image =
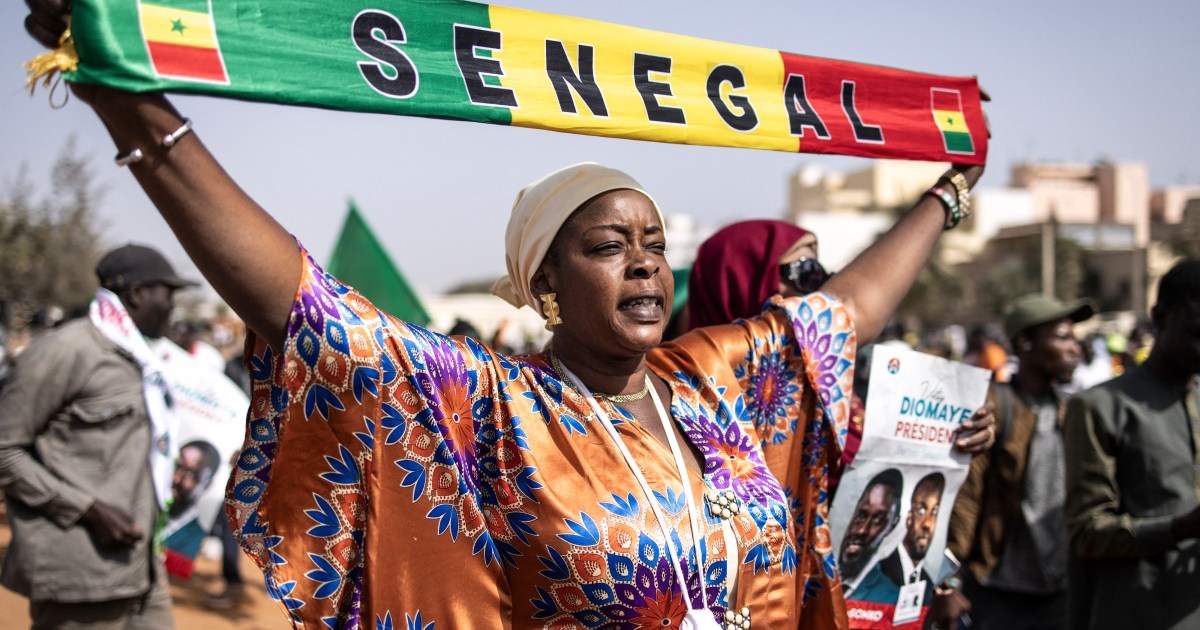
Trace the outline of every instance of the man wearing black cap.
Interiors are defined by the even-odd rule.
[[[960,490],[951,515],[947,546],[963,563],[963,571],[938,588],[930,614],[934,628],[954,629],[960,617],[969,614],[975,630],[1005,629],[1062,628],[1066,621],[1067,542],[1063,515],[1064,493],[1064,460],[1061,428],[1066,399],[1058,387],[1069,383],[1082,355],[1072,325],[1092,317],[1095,309],[1088,300],[1069,305],[1038,293],[1016,299],[1005,314],[1005,327],[1020,364],[1009,384],[994,384],[987,398],[996,411],[997,440],[991,450],[972,459],[969,475]]]
[[[1118,377],[1083,392],[1068,403],[1064,436],[1068,459],[1066,516],[1072,555],[1071,589],[1071,627],[1090,630],[1136,628],[1140,630],[1200,629],[1200,459],[1200,264],[1200,259],[1194,258],[1177,263],[1160,281],[1156,304],[1151,313],[1158,336],[1146,361]]]
[[[95,268],[101,285],[88,317],[72,321],[37,339],[19,357],[0,395],[0,484],[6,498],[13,536],[0,575],[4,586],[29,598],[33,628],[173,628],[173,622],[163,567],[154,550],[153,533],[165,497],[155,491],[165,482],[169,493],[170,446],[167,417],[170,403],[145,340],[166,333],[174,290],[194,284],[178,277],[164,257],[152,248],[129,244],[107,253]]]

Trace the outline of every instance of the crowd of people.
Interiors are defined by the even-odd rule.
[[[963,568],[936,583],[922,567],[947,481],[934,473],[915,484],[903,543],[870,570],[864,561],[900,520],[900,492],[886,474],[867,484],[853,541],[834,549],[829,507],[870,423],[857,388],[855,362],[880,338],[944,232],[966,219],[982,166],[953,165],[885,234],[834,275],[819,262],[817,235],[779,221],[746,221],[726,227],[699,248],[683,313],[673,313],[674,288],[661,209],[639,182],[622,171],[591,163],[570,165],[528,185],[516,197],[504,239],[506,272],[492,288],[497,297],[542,314],[550,339],[533,353],[512,355],[472,336],[442,334],[396,319],[322,269],[300,242],[236,185],[165,96],[72,83],[73,95],[96,111],[131,171],[204,277],[247,327],[246,353],[229,368],[249,394],[244,443],[232,460],[225,506],[213,529],[251,556],[293,627],[499,628],[503,627],[846,628],[848,597],[903,592],[910,572],[929,589],[928,628],[1200,628],[1200,397],[1200,259],[1182,259],[1161,279],[1151,314],[1155,342],[1114,369],[1115,378],[1071,391],[1083,351],[1073,326],[1095,315],[1092,304],[1025,295],[1001,314],[1007,350],[1003,362],[984,334],[968,351],[998,374],[985,406],[967,415],[951,447],[970,457],[970,472],[952,507],[948,544]],[[29,598],[33,628],[174,628],[160,533],[167,519],[222,467],[221,457],[178,440],[173,426],[186,382],[173,382],[154,341],[170,334],[173,293],[190,285],[153,247],[127,245],[107,253],[95,268],[99,287],[87,314],[42,334],[17,356],[0,389],[0,479],[12,532],[0,583]],[[63,2],[30,0],[29,32],[52,47],[66,24]],[[185,324],[175,334],[198,364],[223,371],[226,357],[207,352]],[[236,598],[242,576],[228,573],[228,595]]]
[[[1097,599],[1089,589],[1069,604],[1068,588],[1072,549],[1079,548],[1076,578],[1087,577],[1076,590],[1096,588],[1096,580],[1085,567],[1108,554],[1125,559],[1139,555],[1141,544],[1156,544],[1164,567],[1178,567],[1189,558],[1187,551],[1171,551],[1173,523],[1158,518],[1157,542],[1138,542],[1137,513],[1123,514],[1112,523],[1126,492],[1150,497],[1138,507],[1153,518],[1186,513],[1188,490],[1194,486],[1188,471],[1195,452],[1186,421],[1197,417],[1184,399],[1176,409],[1158,407],[1171,399],[1170,386],[1141,365],[1155,352],[1104,354],[1114,337],[1075,337],[1073,325],[1090,319],[1095,311],[1088,301],[1066,304],[1038,294],[1019,299],[1003,316],[1003,337],[974,335],[963,356],[952,357],[991,369],[995,377],[987,408],[995,411],[998,440],[964,442],[963,449],[977,455],[952,512],[949,546],[965,562],[961,572],[937,589],[930,627],[954,627],[956,619],[971,619],[981,628],[1065,628],[1070,604],[1086,620],[1098,615],[1111,627],[1126,627],[1127,619],[1091,609],[1102,602],[1129,601],[1114,592],[1109,599]],[[720,231],[700,248],[684,313],[694,313],[684,330],[752,316],[774,295],[803,295],[819,289],[829,277],[817,261],[816,236],[781,221],[746,221]],[[146,336],[167,336],[203,364],[222,372],[249,393],[250,377],[236,344],[224,341],[225,357],[214,345],[213,327],[208,322],[177,320],[164,327],[169,300],[146,301],[128,291],[134,282],[177,288],[189,283],[177,277],[165,260],[150,248],[124,247],[113,251],[97,268],[98,284],[109,289],[124,287],[119,294],[147,324]],[[82,357],[81,372],[61,371],[59,343],[84,349],[107,344],[74,338],[90,328],[80,320],[58,318],[50,323],[30,322],[39,335],[54,333],[36,342],[22,363],[21,376],[0,390],[9,410],[21,412],[22,385],[44,393],[50,380],[56,388],[82,387],[83,374],[102,375],[110,372]],[[1180,349],[1188,347],[1188,300],[1178,298],[1195,292],[1196,262],[1188,261],[1164,279],[1154,318],[1169,331],[1165,341]],[[13,519],[21,523],[26,505],[44,506],[45,517],[73,508],[53,505],[70,497],[50,499],[54,485],[8,459],[4,459],[12,484],[5,484]],[[95,540],[136,549],[148,530],[127,524],[124,535],[112,521],[121,519],[96,488],[97,499],[76,520]],[[238,568],[239,553],[228,519],[221,514],[210,533],[223,543],[222,574],[226,587],[208,600],[213,608],[235,605],[244,594],[244,580]],[[894,524],[872,531],[866,520],[846,533],[859,552],[840,551],[838,566],[843,581],[858,578],[865,561]],[[897,481],[882,475],[868,483],[862,499],[864,512],[899,513]],[[1163,614],[1185,619],[1195,606],[1186,586],[1164,582],[1149,589]],[[52,590],[86,596],[90,592],[47,569],[31,570],[19,579],[12,568],[6,572],[37,603],[38,581],[53,585]],[[881,589],[894,594],[899,568],[899,548],[856,586],[860,596],[869,597]],[[1136,462],[1133,475],[1174,468],[1178,477],[1142,478],[1122,493],[1113,459],[1118,457]],[[146,618],[161,626],[166,606],[160,584],[143,595]],[[842,466],[852,461],[863,421],[861,401],[855,401]],[[24,532],[10,553],[14,568],[39,544],[38,534]],[[29,428],[33,452],[72,450]],[[1128,420],[1109,410],[1120,404],[1152,406],[1152,423],[1134,413]],[[72,395],[82,398],[41,407],[60,414],[73,405],[89,406],[88,397],[100,395],[83,388]],[[144,550],[128,555],[127,574],[144,575],[151,556]],[[120,596],[118,574],[105,571],[106,578],[93,593]],[[1103,588],[1125,588],[1133,576],[1110,570]],[[446,334],[479,338],[478,330],[461,318]],[[1148,454],[1174,454],[1174,466],[1147,466]],[[1102,376],[1083,386],[1078,374],[1090,365]],[[121,456],[114,448],[91,444],[104,460]],[[73,476],[55,469],[51,456],[45,469],[69,485]],[[1135,420],[1137,441],[1126,445],[1119,438]],[[1076,408],[1068,414],[1069,394],[1106,383],[1078,397]],[[88,384],[102,392],[115,387],[101,376]],[[1188,370],[1185,357],[1154,360]],[[915,555],[917,537],[906,534],[902,547]],[[1153,349],[1153,340],[1140,328],[1131,335]],[[44,500],[28,493],[29,485],[42,485]],[[122,437],[130,431],[114,423],[106,429]],[[732,296],[735,289],[762,285],[744,296]],[[65,545],[73,567],[79,558],[72,545]],[[61,435],[69,429],[52,430],[50,419],[41,432]],[[115,501],[147,504],[144,498],[120,497]],[[175,481],[188,467],[183,460],[176,466]],[[1085,354],[1090,345],[1100,358],[1089,362]],[[795,261],[807,261],[805,273],[797,274]],[[134,525],[150,518],[124,514]],[[20,413],[7,418],[5,428],[11,430]],[[919,345],[922,351],[946,353],[945,349]],[[1162,607],[1183,593],[1182,605]],[[1186,519],[1178,527],[1182,538],[1190,527]],[[88,463],[73,459],[72,467],[88,469]],[[144,303],[159,309],[146,316]],[[1073,413],[1081,424],[1066,425]],[[1175,412],[1175,425],[1162,421]],[[1080,623],[1074,627],[1096,627],[1104,624]],[[1091,527],[1097,522],[1103,526],[1097,535]],[[132,417],[134,428],[146,420]],[[1151,562],[1141,572],[1160,567]],[[1072,486],[1078,496],[1067,499]],[[1068,463],[1076,466],[1066,478]],[[1172,315],[1182,307],[1185,316]]]

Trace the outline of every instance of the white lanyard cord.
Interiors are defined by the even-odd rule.
[[[704,539],[700,535],[700,529],[697,523],[697,516],[698,512],[688,479],[686,466],[668,414],[656,390],[647,375],[646,379],[660,419],[662,423],[670,445],[677,470],[682,482],[688,514],[689,525],[692,531],[693,539],[693,548],[696,555],[696,564],[700,575],[699,586],[703,605],[706,610],[708,606],[704,582],[704,568],[703,553],[706,546]]]
[[[592,393],[575,374],[559,362],[558,367],[562,368],[566,376],[583,395],[607,432],[615,443],[639,484],[655,516],[664,539],[664,547],[676,575],[685,604],[689,610],[693,610],[686,580],[682,568],[682,558],[677,562],[671,551],[671,536],[662,513],[650,487],[636,461],[628,450],[608,416],[594,399]],[[694,502],[679,449],[661,401],[647,374],[646,380],[667,434],[682,482],[696,557],[699,577],[699,588],[704,609],[709,609],[705,591],[700,546],[704,542],[699,538],[695,515]]]

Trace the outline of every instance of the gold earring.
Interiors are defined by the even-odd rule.
[[[545,328],[549,331],[553,331],[553,326],[563,323],[559,315],[559,306],[556,300],[556,293],[551,292],[539,296],[543,303],[542,309],[546,320]]]

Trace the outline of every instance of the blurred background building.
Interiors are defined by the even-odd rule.
[[[1094,298],[1103,313],[1087,327],[1124,332],[1146,316],[1158,278],[1182,255],[1200,255],[1200,186],[1171,186],[1151,191],[1147,166],[1134,162],[1099,161],[1091,164],[1034,162],[1016,164],[1004,186],[984,186],[973,192],[974,216],[940,239],[933,257],[899,311],[898,320],[909,330],[999,322],[1005,306],[1018,295],[1039,290],[1063,299]],[[94,215],[94,183],[82,176],[77,159],[68,154],[55,169],[77,177],[61,191],[61,206],[42,207],[18,196],[0,205],[0,227],[30,225],[41,231],[0,230],[12,242],[0,249],[0,335],[9,351],[18,350],[40,330],[82,313],[96,286],[91,268],[98,255],[101,229]],[[876,160],[857,170],[838,172],[814,164],[802,165],[787,179],[788,201],[775,215],[818,234],[820,259],[830,271],[841,269],[896,221],[946,168],[947,164]],[[540,314],[528,308],[516,310],[488,292],[495,278],[472,278],[441,294],[416,292],[392,263],[385,242],[377,238],[351,204],[338,246],[327,266],[389,311],[438,331],[449,331],[459,320],[470,323],[482,338],[518,350],[538,349],[547,337]],[[181,294],[178,318],[211,322],[212,342],[229,356],[239,352],[243,330],[210,290]],[[668,261],[683,286],[698,245],[720,226],[699,224],[690,214],[667,215]],[[51,322],[42,313],[58,313]]]
[[[943,238],[929,267],[908,300],[903,314],[924,324],[994,320],[1014,296],[1038,290],[1067,300],[1085,296],[1095,299],[1103,312],[1140,318],[1152,303],[1151,287],[1181,254],[1199,254],[1200,186],[1179,186],[1150,191],[1148,170],[1142,163],[1101,161],[1093,164],[1023,162],[1012,169],[1007,187],[982,187],[973,193],[975,215]],[[815,166],[800,167],[792,177],[786,218],[820,235],[820,258],[833,270],[847,263],[894,221],[947,166],[943,164],[878,161],[862,169],[846,173],[827,172]]]

